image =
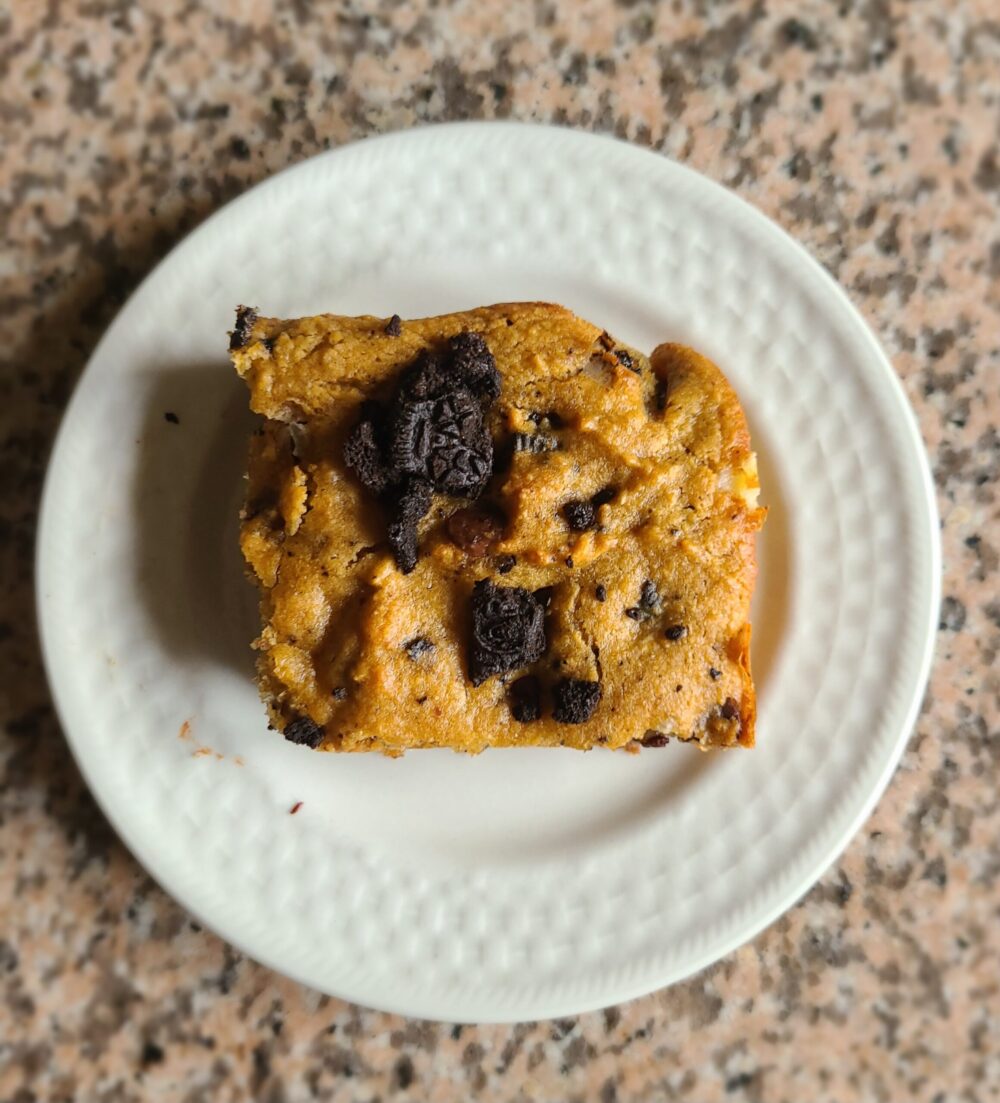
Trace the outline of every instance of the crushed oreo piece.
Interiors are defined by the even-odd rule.
[[[493,443],[483,419],[483,411],[473,395],[462,386],[432,399],[404,402],[395,411],[390,450],[391,463],[401,472],[425,478],[436,491],[451,495],[478,496],[485,487],[493,469]]]
[[[595,594],[596,600],[603,603],[607,597],[607,590],[605,584],[598,584],[595,589]]]
[[[246,346],[250,338],[252,330],[258,316],[256,308],[241,306],[237,307],[235,328],[232,332],[229,347],[230,351],[239,350]]]
[[[643,747],[647,747],[656,748],[665,746],[669,744],[670,738],[666,735],[660,732],[653,730],[647,730],[640,742]]]
[[[661,606],[661,599],[655,583],[651,580],[647,579],[642,584],[640,592],[639,605],[644,609],[650,612],[658,612]]]
[[[514,452],[526,452],[538,454],[557,450],[559,446],[558,438],[542,433],[518,433],[514,434],[513,442]]]
[[[709,675],[712,680],[716,680],[720,677],[722,672],[713,666],[709,670]]]
[[[431,502],[431,487],[426,481],[419,479],[410,479],[396,504],[394,514],[388,525],[388,538],[398,566],[403,573],[409,573],[414,569],[417,559],[417,524],[430,508]]]
[[[528,723],[539,719],[541,715],[541,692],[539,680],[535,676],[529,675],[516,680],[510,687],[509,695],[511,715],[520,723]]]
[[[435,646],[434,642],[427,638],[422,636],[418,636],[406,642],[403,647],[407,655],[410,659],[415,661],[435,650]]]
[[[381,411],[377,410],[374,403],[369,403],[364,413],[368,414],[353,429],[344,445],[343,454],[346,466],[353,471],[365,487],[374,493],[381,494],[397,477],[397,473],[383,460],[382,433],[379,423]]]
[[[665,637],[669,640],[674,641],[678,641],[687,635],[688,630],[686,626],[682,624],[674,624],[667,627],[664,632]]]
[[[393,314],[391,318],[386,323],[383,331],[386,335],[394,337],[400,336],[402,330],[401,319],[398,314]]]
[[[314,749],[321,743],[323,735],[323,729],[307,716],[299,716],[286,725],[283,733],[286,740],[299,745],[304,745]]]
[[[732,697],[728,697],[720,708],[720,715],[727,720],[732,720],[738,718],[739,714],[739,706],[737,701]]]
[[[546,649],[544,607],[535,595],[524,589],[516,587],[501,587],[488,580],[482,580],[475,585],[472,597],[472,629],[470,655],[470,674],[473,685],[479,686],[490,677],[523,667],[539,659]]]
[[[640,373],[640,368],[636,366],[630,354],[625,350],[620,348],[616,348],[613,353],[615,357],[623,367],[637,373]]]
[[[553,717],[557,722],[575,724],[586,722],[591,718],[601,700],[602,692],[600,682],[566,678],[560,680],[554,688],[554,702]]]
[[[543,413],[533,412],[528,415],[528,420],[541,427],[557,430],[564,427],[564,420],[560,414],[553,410]]]
[[[497,558],[496,563],[496,569],[499,574],[504,575],[510,573],[516,564],[516,557],[510,553]]]
[[[571,500],[564,505],[562,512],[571,530],[578,532],[586,531],[593,528],[596,524],[596,513],[592,503],[580,500]]]
[[[469,555],[476,558],[486,555],[490,546],[501,536],[503,525],[502,520],[493,513],[485,510],[466,507],[458,510],[449,516],[446,522],[446,528],[451,541]]]
[[[598,508],[613,501],[617,496],[617,489],[612,486],[606,486],[594,494],[590,500],[591,504],[596,508]]]
[[[479,334],[472,332],[462,332],[451,338],[448,345],[452,369],[473,394],[489,399],[495,399],[501,394],[501,378],[493,355],[483,337]]]
[[[345,687],[341,686],[333,687],[332,694],[333,698],[338,701],[342,701],[346,699],[348,695]]]
[[[641,621],[647,619],[647,613],[642,609],[638,607],[629,607],[624,610],[625,615],[631,619],[637,621]]]

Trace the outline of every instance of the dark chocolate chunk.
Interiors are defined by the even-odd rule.
[[[557,722],[574,724],[583,723],[589,720],[598,706],[602,693],[600,682],[567,678],[559,680],[554,689],[554,704],[553,717]]]
[[[468,390],[458,387],[433,399],[405,401],[395,411],[390,454],[392,465],[403,473],[423,477],[438,492],[476,497],[484,488],[492,472],[493,460],[492,439],[485,426],[481,407]]]
[[[563,514],[571,530],[580,532],[592,529],[596,523],[596,514],[593,503],[579,500],[571,500],[564,505]]]
[[[678,641],[687,635],[688,630],[686,626],[682,624],[674,624],[667,627],[664,632],[665,637],[669,640],[674,641]]]
[[[449,516],[446,523],[447,532],[453,543],[475,559],[486,555],[490,547],[502,534],[503,521],[491,511],[475,508],[462,508]]]
[[[598,584],[595,589],[595,596],[597,601],[604,602],[607,597],[607,590],[605,584]]]
[[[670,738],[665,734],[652,730],[648,730],[641,739],[640,742],[643,747],[652,747],[656,748],[665,746],[669,744]]]
[[[596,492],[591,499],[591,504],[596,508],[609,503],[617,497],[617,489],[611,486],[607,486]]]
[[[516,433],[513,439],[515,452],[542,453],[557,450],[559,446],[558,438],[542,433]]]
[[[386,323],[383,330],[386,335],[397,337],[402,333],[401,319],[398,314],[394,314]]]
[[[724,719],[729,720],[736,719],[739,715],[739,706],[737,701],[732,697],[728,697],[720,708],[720,714]]]
[[[637,373],[640,373],[640,368],[635,365],[631,356],[626,350],[618,348],[614,350],[613,354],[622,366]]]
[[[229,346],[230,352],[243,348],[249,340],[254,325],[258,316],[256,308],[241,306],[237,307],[235,328],[232,332]]]
[[[499,574],[504,575],[510,573],[516,564],[516,556],[508,554],[497,557],[496,564],[496,569]]]
[[[460,378],[465,386],[477,396],[495,400],[499,395],[501,390],[501,379],[492,353],[483,337],[479,334],[471,332],[463,332],[451,338],[448,344],[452,369]]]
[[[171,411],[164,412],[164,419],[169,423],[177,425],[181,422],[177,414]]]
[[[412,660],[417,661],[423,656],[434,651],[435,647],[434,642],[423,636],[418,636],[408,641],[403,645],[408,657]]]
[[[346,688],[341,686],[333,687],[332,694],[333,698],[338,701],[342,701],[346,699],[348,694]]]
[[[709,671],[709,675],[712,680],[717,680],[721,675],[721,671],[714,667],[710,667]]]
[[[482,580],[475,585],[472,597],[472,629],[470,655],[470,674],[473,685],[480,685],[491,676],[508,672],[530,664],[540,658],[545,649],[544,607],[530,591],[515,587],[500,587],[488,580]]]
[[[541,715],[541,696],[539,680],[535,676],[529,675],[516,680],[510,687],[510,709],[514,719],[522,723],[528,723],[539,719]]]
[[[314,748],[318,747],[322,740],[323,734],[323,729],[307,716],[299,716],[284,727],[284,735],[287,740],[293,743]]]
[[[395,506],[394,514],[388,526],[388,539],[398,566],[403,573],[409,573],[414,569],[417,559],[417,523],[428,512],[431,502],[431,487],[426,481],[419,479],[410,479]]]

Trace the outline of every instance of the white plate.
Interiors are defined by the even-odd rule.
[[[160,883],[199,918],[255,958],[318,989],[372,1006],[446,1020],[511,1020],[567,1014],[617,1002],[679,979],[725,954],[773,920],[819,877],[869,812],[902,752],[926,681],[938,595],[939,553],[929,471],[913,418],[890,367],[857,313],[820,267],[774,225],[722,188],[656,155],[583,133],[511,125],[473,124],[425,129],[364,142],[297,165],[229,205],[178,246],[127,303],[97,349],[66,414],[46,485],[38,554],[39,604],[47,666],[68,739],[91,788],[122,838]],[[313,754],[269,732],[250,675],[255,609],[236,546],[236,516],[250,415],[224,350],[236,303],[253,303],[272,316],[331,311],[417,316],[510,299],[557,300],[646,350],[666,338],[691,343],[719,362],[743,399],[760,459],[769,519],[760,542],[761,574],[754,612],[759,714],[757,750],[703,755],[680,744],[642,755],[505,749],[471,759],[429,750],[398,759]]]

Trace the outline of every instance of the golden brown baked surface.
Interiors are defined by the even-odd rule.
[[[259,685],[274,725],[294,741],[329,750],[398,752],[433,745],[475,752],[490,746],[656,746],[667,736],[711,746],[753,745],[755,702],[750,670],[748,609],[755,577],[754,538],[765,514],[756,504],[756,467],[741,406],[719,369],[692,349],[665,343],[646,358],[560,306],[525,302],[412,321],[326,315],[283,322],[241,311],[231,344],[232,362],[249,387],[252,408],[266,419],[252,440],[241,542],[244,556],[260,588]],[[405,574],[387,539],[404,482],[376,493],[345,463],[345,446],[365,417],[390,419],[391,452],[423,407],[414,398],[400,415],[401,380],[420,354],[463,332],[482,335],[499,371],[499,397],[465,391],[471,424],[482,415],[493,444],[493,472],[476,502],[434,491],[416,529],[416,564]]]

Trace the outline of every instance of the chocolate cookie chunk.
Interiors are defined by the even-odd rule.
[[[559,681],[554,688],[554,703],[553,717],[557,722],[575,724],[583,723],[590,719],[599,704],[602,694],[600,682],[567,678]]]
[[[388,538],[398,566],[403,573],[410,573],[415,567],[417,560],[417,524],[430,508],[432,495],[430,486],[426,481],[419,479],[410,479],[396,503],[393,515],[388,526]]]
[[[470,332],[463,332],[451,338],[448,345],[452,369],[462,380],[465,386],[476,395],[492,400],[500,396],[501,380],[494,357],[481,334]]]
[[[314,749],[321,743],[323,735],[323,729],[307,716],[300,716],[290,722],[285,728],[283,734],[288,741],[300,745],[304,745]]]
[[[235,326],[232,332],[229,346],[230,352],[243,348],[248,342],[254,325],[258,316],[256,308],[240,306],[237,309],[237,314]]]
[[[541,692],[539,680],[533,676],[529,675],[516,680],[510,688],[510,707],[512,716],[520,723],[528,723],[538,720],[541,715]]]
[[[481,406],[466,388],[459,387],[434,399],[405,401],[397,408],[393,425],[390,455],[393,466],[403,473],[423,477],[440,493],[478,497],[492,473],[493,453],[492,440],[485,426]]]
[[[487,579],[476,583],[472,597],[472,630],[469,663],[472,684],[478,686],[492,676],[521,668],[537,660],[544,653],[546,642],[544,625],[545,615],[543,604],[529,591],[516,587],[500,587]]]

